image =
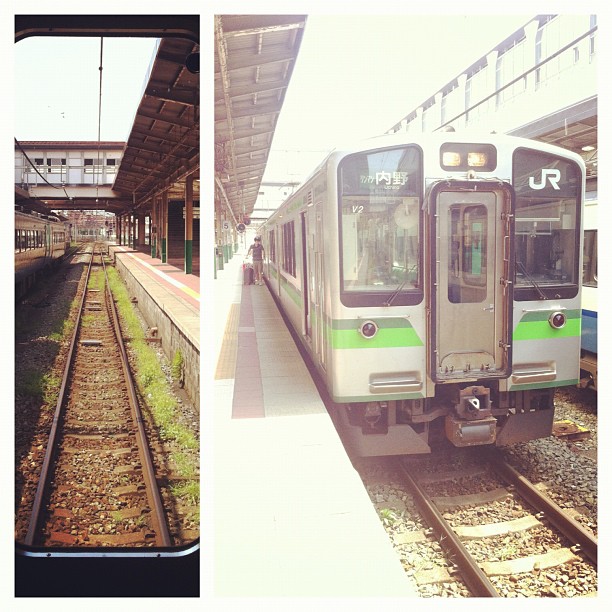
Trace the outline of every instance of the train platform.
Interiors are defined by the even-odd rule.
[[[161,343],[167,358],[171,361],[176,352],[180,351],[183,357],[185,381],[185,389],[196,406],[199,404],[200,384],[200,277],[195,274],[186,274],[182,268],[178,267],[182,262],[171,261],[163,263],[158,259],[152,258],[146,250],[136,249],[123,245],[110,244],[109,254],[125,282],[131,297],[138,302],[138,306],[150,327],[155,329],[155,335]]]
[[[224,267],[214,282],[217,361],[214,376],[214,519],[213,590],[215,597],[398,597],[417,596],[416,588],[405,574],[358,475],[347,456],[308,371],[266,285],[243,285],[244,246]]]

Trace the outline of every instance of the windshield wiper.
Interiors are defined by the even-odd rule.
[[[530,275],[527,271],[523,263],[517,260],[516,263],[517,266],[527,279],[534,287],[537,291],[540,297],[540,299],[544,300],[548,299],[536,281]]]
[[[394,291],[389,297],[383,304],[385,306],[389,307],[404,287],[407,282],[407,277]]]

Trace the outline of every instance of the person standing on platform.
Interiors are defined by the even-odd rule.
[[[256,236],[253,244],[249,248],[247,256],[252,254],[255,284],[263,285],[263,260],[265,253],[263,245],[261,243],[261,237]]]

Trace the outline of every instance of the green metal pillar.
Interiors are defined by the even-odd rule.
[[[186,178],[185,187],[184,217],[185,219],[185,233],[184,237],[185,241],[184,260],[184,270],[186,274],[192,274],[193,254],[193,182],[196,175],[192,174]]]
[[[161,202],[161,216],[162,228],[161,239],[161,263],[167,263],[167,252],[168,230],[168,192],[164,191],[162,195]]]
[[[185,274],[192,274],[192,264],[193,244],[193,240],[185,240]]]
[[[223,270],[224,268],[224,258],[223,254],[222,247],[216,247],[215,251],[215,255],[217,263],[217,269],[219,270]]]

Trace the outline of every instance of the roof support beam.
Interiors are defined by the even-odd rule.
[[[169,88],[166,84],[150,83],[145,90],[144,95],[150,97],[164,101],[180,104],[187,106],[194,106],[198,105],[198,91],[184,92],[178,91],[174,88]]]

